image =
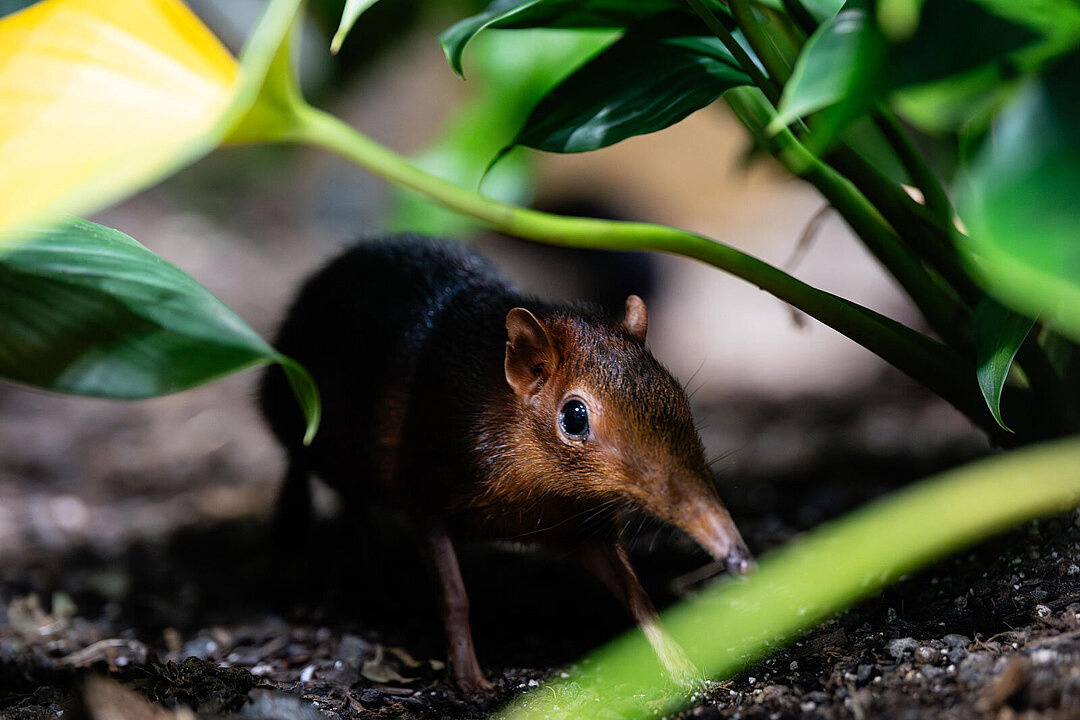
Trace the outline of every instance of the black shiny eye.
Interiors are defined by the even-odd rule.
[[[574,439],[582,439],[588,434],[589,428],[588,411],[586,405],[580,399],[571,399],[564,404],[560,412],[560,425],[565,434]]]

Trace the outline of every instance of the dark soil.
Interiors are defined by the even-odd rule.
[[[151,464],[143,474],[130,463],[74,472],[59,455],[33,462],[17,447],[14,422],[29,423],[47,400],[0,387],[0,406],[9,424],[0,426],[0,655],[0,719],[107,718],[462,718],[486,717],[508,700],[570,667],[575,659],[631,625],[621,608],[573,564],[542,552],[477,544],[460,548],[479,654],[497,689],[487,696],[463,696],[447,678],[432,580],[408,533],[394,518],[320,517],[310,534],[272,543],[267,520],[275,479],[250,479],[242,456],[214,450],[185,461]],[[1036,522],[934,566],[832,620],[707,695],[685,717],[775,718],[1080,717],[1080,530],[1071,515]],[[923,476],[989,452],[984,440],[950,410],[903,379],[891,375],[854,397],[775,402],[737,397],[700,410],[709,446],[736,449],[716,465],[723,494],[755,553],[777,547],[808,528]],[[634,563],[658,606],[667,604],[704,583],[706,558],[686,539],[648,522],[630,522]],[[63,441],[89,448],[106,433],[138,433],[144,418],[102,412],[99,421]],[[139,530],[149,515],[161,521],[154,532]]]

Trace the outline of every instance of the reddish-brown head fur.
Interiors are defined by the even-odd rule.
[[[477,441],[482,491],[475,504],[505,518],[514,516],[522,534],[581,521],[590,509],[628,503],[689,533],[702,547],[733,570],[744,572],[751,564],[749,552],[714,489],[684,390],[645,347],[648,313],[641,298],[629,296],[623,321],[615,323],[586,314],[556,311],[540,319],[524,308],[514,308],[507,316],[505,371],[508,387],[490,425],[480,429]],[[587,414],[587,429],[582,433],[582,413]]]

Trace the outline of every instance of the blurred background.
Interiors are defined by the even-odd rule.
[[[813,482],[822,501],[788,506],[797,515],[783,527],[801,529],[883,490],[987,450],[986,441],[959,414],[852,342],[744,282],[702,264],[675,257],[562,252],[485,232],[328,154],[303,148],[225,148],[165,182],[91,219],[127,233],[195,277],[266,337],[271,337],[299,281],[350,242],[392,231],[414,230],[476,243],[528,291],[548,298],[589,298],[618,310],[631,291],[645,297],[650,311],[649,341],[655,353],[690,390],[706,447],[734,509],[750,514],[755,504],[756,478],[788,478],[805,491]],[[122,403],[57,396],[0,383],[0,563],[49,556],[60,549],[85,545],[107,555],[128,542],[163,537],[180,526],[267,515],[283,470],[283,456],[256,412],[255,371],[192,391],[156,400]],[[807,282],[918,327],[917,313],[814,190],[753,153],[749,138],[722,102],[667,130],[582,156],[513,151],[484,178],[483,192],[554,212],[664,223],[699,232],[758,256]],[[560,78],[535,70],[537,57],[587,58],[607,37],[516,31],[482,34],[465,54],[466,82],[452,73],[435,38],[440,31],[484,5],[473,1],[401,0],[377,3],[359,22],[338,57],[325,51],[341,12],[342,0],[311,1],[301,48],[304,85],[310,97],[385,145],[412,156],[433,172],[475,188],[489,159],[508,143],[535,99]],[[190,3],[235,53],[263,5],[258,0]],[[764,522],[751,532],[758,547],[777,541]]]

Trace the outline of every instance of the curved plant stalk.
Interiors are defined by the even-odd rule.
[[[780,94],[779,88],[771,78],[767,77],[749,55],[727,30],[711,10],[706,7],[700,0],[687,0],[687,4],[701,19],[704,23],[722,42],[736,60],[741,68],[766,95],[774,103],[778,101]]]
[[[759,22],[752,9],[748,0],[730,0],[729,5],[733,17],[771,77],[773,81],[781,91],[790,76],[791,71],[787,64],[778,52],[763,25]]]
[[[528,240],[569,247],[660,251],[700,260],[752,283],[852,339],[940,394],[972,419],[992,431],[994,423],[984,407],[967,364],[949,348],[909,328],[850,301],[812,287],[766,263],[720,242],[684,230],[652,224],[566,217],[505,204],[460,187],[418,169],[401,156],[372,141],[336,117],[305,104],[295,106],[295,124],[286,135],[278,138],[311,144],[330,150],[389,180],[422,193],[452,209],[475,218],[500,231]]]
[[[717,18],[714,13],[699,0],[686,0],[691,9],[700,17],[703,22],[723,43],[732,54],[741,67],[772,103],[776,104],[780,97],[780,88],[771,77],[766,76],[758,65]]]
[[[937,215],[943,222],[951,222],[954,215],[952,205],[940,181],[927,164],[893,113],[885,107],[880,107],[873,115],[874,122],[885,137],[915,184],[923,194],[927,208]]]
[[[963,267],[957,250],[943,219],[932,214],[928,208],[919,204],[898,185],[849,147],[840,145],[826,155],[828,163],[853,183],[885,218],[907,246],[911,248],[923,262],[946,282],[948,291],[955,294],[962,303],[958,303],[966,312],[958,312],[964,319],[960,326],[966,326],[971,312],[985,294]],[[952,336],[961,342],[960,348],[970,344],[967,338]]]
[[[834,170],[803,146],[791,131],[769,132],[764,130],[774,118],[781,82],[791,74],[745,0],[733,0],[731,6],[734,17],[757,55],[762,58],[771,77],[764,78],[749,55],[740,48],[735,57],[757,85],[763,97],[750,88],[736,88],[724,94],[724,98],[750,132],[793,174],[813,184],[837,210],[870,251],[904,288],[936,332],[960,349],[971,346],[967,330],[971,309],[963,304],[952,289],[942,288],[915,257],[910,254],[901,241],[899,230],[911,230],[916,224],[895,194],[902,191],[876,172],[860,172],[850,180]],[[738,46],[732,35],[699,0],[687,0],[688,4],[727,47]],[[857,169],[873,169],[853,152],[833,153],[851,159],[847,164]],[[966,278],[955,263],[941,262],[944,277]],[[914,246],[924,245],[921,234],[908,232],[907,237],[914,238]],[[872,202],[875,198],[887,200],[882,211]],[[931,255],[944,255],[945,249]]]
[[[818,27],[818,22],[799,0],[782,0],[783,5],[787,13],[808,38]]]
[[[727,580],[662,614],[665,627],[707,677],[722,681],[836,612],[874,594],[911,571],[1023,522],[1080,505],[1080,439],[1074,438],[1007,453],[934,476],[814,530],[794,542],[761,558],[760,568],[744,580]],[[687,701],[682,691],[666,682],[654,653],[638,630],[631,632],[590,655],[570,676],[525,695],[499,716],[503,720],[528,720],[543,718],[640,718],[672,712]]]
[[[788,171],[814,185],[841,215],[870,251],[899,282],[934,329],[956,347],[962,348],[969,344],[964,331],[970,310],[951,293],[942,290],[922,265],[903,245],[897,233],[879,210],[855,184],[818,158],[799,142],[787,128],[772,135],[765,130],[776,111],[762,95],[751,88],[736,88],[725,93],[724,98],[745,126],[780,162]],[[871,191],[888,198],[887,180],[874,173],[864,173],[859,177],[871,185]],[[850,153],[858,162],[850,165],[869,167],[862,159]]]
[[[334,152],[384,178],[421,193],[451,209],[477,219],[498,230],[525,239],[568,247],[659,251],[701,260],[750,282],[854,340],[936,392],[992,433],[997,428],[984,406],[968,364],[946,346],[862,306],[813,287],[756,258],[714,240],[686,231],[659,225],[560,216],[506,204],[441,179],[414,166],[407,159],[368,138],[337,117],[308,105],[297,89],[289,57],[288,43],[283,43],[272,62],[255,107],[274,109],[266,116],[251,115],[233,131],[232,140],[254,142],[293,141],[314,145]]]

